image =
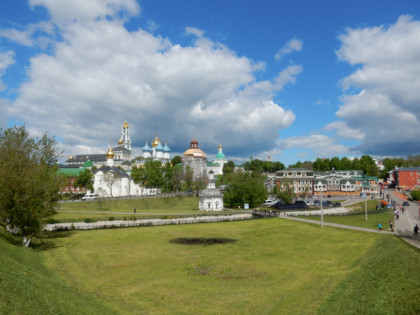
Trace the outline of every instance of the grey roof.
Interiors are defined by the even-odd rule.
[[[199,193],[200,198],[201,197],[222,197],[222,194],[220,190],[215,188],[207,188],[203,190]]]
[[[103,166],[96,170],[95,170],[94,174],[95,174],[100,171],[105,172],[103,173],[108,172],[110,171],[116,174],[120,177],[129,177],[129,175],[124,171],[117,167],[113,166],[112,167],[107,165],[105,166]]]
[[[420,167],[405,167],[401,168],[395,171],[420,171]]]
[[[126,152],[130,153],[132,151],[130,150],[129,150],[123,146],[121,144],[120,146],[114,147],[113,150],[114,152],[118,151],[119,152]]]
[[[104,164],[107,160],[106,154],[86,154],[82,155],[77,155],[72,158],[67,160],[66,163],[78,163],[82,164],[86,162],[88,159],[94,163],[104,162]]]

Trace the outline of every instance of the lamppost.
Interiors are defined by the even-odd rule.
[[[321,226],[323,229],[323,206],[322,197],[323,185],[321,185],[320,199],[321,209]]]
[[[368,220],[367,209],[367,201],[365,198],[365,214],[366,222]]]

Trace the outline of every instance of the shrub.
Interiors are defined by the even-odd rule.
[[[110,221],[114,221],[115,219],[116,218],[112,216],[107,219]]]

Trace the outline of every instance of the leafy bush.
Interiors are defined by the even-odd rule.
[[[420,190],[414,190],[411,192],[411,196],[413,200],[420,200]]]

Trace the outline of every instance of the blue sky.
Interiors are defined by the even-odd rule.
[[[129,122],[134,151],[140,155],[142,146],[156,135],[177,154],[187,149],[192,138],[196,137],[210,159],[217,153],[217,145],[221,143],[228,158],[240,162],[250,157],[277,160],[287,165],[300,160],[313,160],[320,157],[373,155],[377,158],[420,153],[420,4],[415,0],[388,1],[223,1],[103,0],[20,0],[0,3],[0,111],[0,126],[7,127],[24,123],[34,136],[46,132],[57,137],[66,154],[103,153],[111,141],[116,145],[123,121]]]

